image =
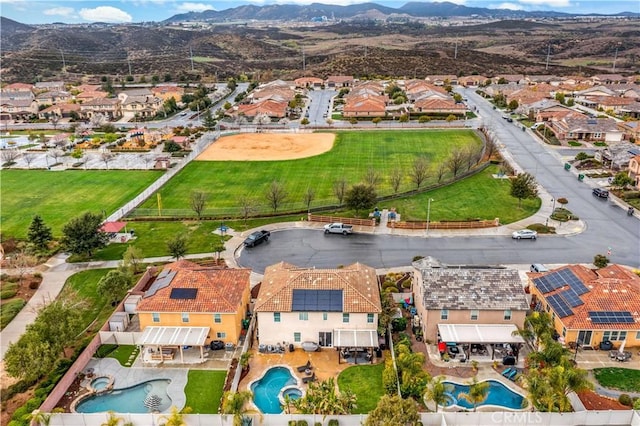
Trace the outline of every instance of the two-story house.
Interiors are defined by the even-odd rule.
[[[297,347],[303,347],[302,342],[317,342],[320,347],[351,348],[378,348],[378,315],[382,312],[377,276],[374,268],[358,263],[339,269],[300,268],[289,263],[281,262],[266,268],[261,287],[255,302],[254,311],[257,316],[259,343],[263,345],[292,344]]]

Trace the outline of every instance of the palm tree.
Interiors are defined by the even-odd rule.
[[[469,393],[460,393],[458,396],[459,400],[461,398],[467,401],[473,405],[473,412],[475,412],[478,405],[486,400],[488,394],[489,388],[489,381],[478,382],[476,377],[473,377],[472,383],[469,383]]]
[[[31,413],[25,416],[25,420],[30,421],[29,425],[38,426],[48,426],[50,423],[52,414],[42,412],[37,409]]]
[[[187,426],[183,418],[183,414],[189,413],[192,410],[188,407],[184,407],[186,408],[182,410],[182,412],[178,411],[177,407],[173,406],[171,408],[171,414],[168,416],[163,416],[162,418],[165,422],[160,425],[163,426]]]
[[[513,334],[522,336],[525,340],[534,340],[534,348],[538,349],[541,342],[551,339],[554,329],[550,315],[546,312],[541,312],[535,311],[525,318],[524,325],[524,329],[515,331]]]
[[[449,384],[443,382],[444,377],[440,376],[431,380],[429,385],[426,390],[424,395],[424,399],[432,401],[435,403],[435,411],[438,412],[438,407],[446,404],[448,398],[448,394],[453,390],[453,386]]]
[[[111,411],[109,411],[107,421],[101,424],[101,426],[119,426],[120,423],[123,419],[120,417],[116,416],[115,412]]]
[[[247,404],[253,397],[252,391],[244,391],[236,392],[226,391],[223,397],[222,404],[222,415],[233,414],[233,422],[234,426],[242,426],[242,423],[244,415],[255,412],[255,410],[251,410],[247,408]]]

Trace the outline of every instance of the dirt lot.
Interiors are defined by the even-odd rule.
[[[249,133],[223,137],[214,143],[196,158],[201,161],[267,161],[297,159],[318,155],[328,151],[333,147],[335,135],[327,133],[304,133],[300,134],[278,133]]]

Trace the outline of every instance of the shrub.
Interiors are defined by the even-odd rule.
[[[575,157],[575,159],[579,161],[584,160],[590,157],[589,156],[587,153],[583,152],[579,152]]]
[[[288,426],[296,426],[297,422],[294,420],[289,420],[288,422]]]
[[[402,283],[402,287],[406,289],[411,287],[411,281],[409,280],[407,280]]]
[[[0,291],[0,300],[8,299],[13,297],[17,294],[18,288],[17,284],[13,283],[9,283],[4,285],[3,285],[1,290]]]
[[[328,423],[328,426],[339,426],[339,421],[336,419],[330,419]]]
[[[416,255],[418,256],[414,256],[412,259],[413,262],[420,260],[424,258],[424,256]]]
[[[633,406],[633,402],[631,398],[628,394],[624,394],[624,393],[619,396],[618,401],[622,404],[629,407]]]
[[[34,290],[38,289],[38,288],[40,284],[38,281],[31,281],[29,284],[29,289]]]
[[[305,420],[298,420],[297,422],[297,426],[308,426],[308,422]]]
[[[640,198],[640,191],[628,191],[624,193],[623,192],[622,198],[626,200],[635,199],[636,199]]]
[[[392,325],[393,331],[403,331],[406,329],[407,325],[407,319],[403,317],[401,318],[397,318],[392,321]]]

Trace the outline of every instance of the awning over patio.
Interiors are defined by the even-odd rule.
[[[340,329],[334,331],[333,335],[334,339],[334,347],[341,348],[350,347],[375,348],[379,347],[378,340],[377,330],[358,330]]]
[[[439,324],[438,327],[441,340],[445,342],[470,343],[524,343],[523,337],[511,334],[518,329],[516,326],[511,324],[498,325],[490,324]]]
[[[106,222],[102,225],[100,229],[102,232],[109,233],[117,233],[125,227],[127,223],[125,222],[118,221],[116,222]]]
[[[138,343],[144,345],[171,346],[203,346],[207,338],[210,328],[208,327],[165,327],[152,326],[146,327]]]

